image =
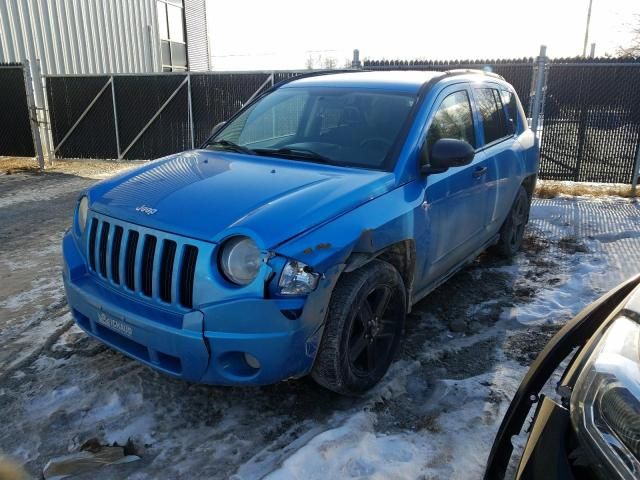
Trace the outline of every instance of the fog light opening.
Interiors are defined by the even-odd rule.
[[[257,358],[250,354],[245,352],[244,355],[244,359],[248,366],[256,370],[260,369],[261,365]]]

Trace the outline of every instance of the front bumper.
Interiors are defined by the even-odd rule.
[[[75,321],[84,331],[113,348],[133,358],[170,375],[194,382],[222,385],[264,385],[307,374],[311,369],[322,334],[325,307],[331,294],[332,282],[323,280],[316,291],[305,299],[237,299],[212,303],[201,309],[186,311],[167,309],[148,304],[136,297],[127,295],[111,287],[88,270],[80,249],[70,231],[63,238],[64,284],[69,305]],[[245,353],[259,361],[259,369],[247,363]]]

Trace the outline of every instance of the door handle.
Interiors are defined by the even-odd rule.
[[[486,174],[486,173],[488,169],[485,165],[484,167],[479,167],[474,170],[472,175],[473,175],[474,178],[479,178]]]

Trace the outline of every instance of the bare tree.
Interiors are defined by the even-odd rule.
[[[314,56],[311,54],[309,54],[305,62],[306,68],[310,70],[317,68],[318,69],[333,69],[337,68],[338,62],[336,58],[329,56],[325,57],[321,54]]]
[[[616,49],[616,54],[620,56],[633,57],[640,57],[640,14],[634,15],[635,25],[631,28],[631,32],[632,36],[631,40],[627,46],[621,46]]]
[[[322,61],[322,65],[324,69],[335,69],[337,65],[337,61],[336,58],[332,57],[324,57]]]
[[[311,70],[313,70],[315,65],[315,61],[314,57],[310,54],[309,54],[305,62],[306,69]]]

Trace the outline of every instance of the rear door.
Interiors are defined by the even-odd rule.
[[[425,185],[424,202],[416,216],[421,225],[417,225],[416,233],[422,248],[427,249],[423,267],[422,284],[416,287],[425,287],[443,277],[452,269],[481,247],[485,239],[486,226],[487,190],[485,182],[485,174],[487,170],[485,153],[479,151],[470,165],[451,168],[442,173],[431,174],[423,179]],[[478,142],[470,88],[465,84],[459,84],[447,88],[439,95],[427,126],[426,143],[432,146],[439,138],[454,138],[464,140],[475,147]]]
[[[512,119],[507,116],[507,110],[504,105],[504,100],[510,97],[501,85],[488,83],[474,88],[473,92],[481,122],[479,150],[486,156],[486,184],[488,195],[485,223],[489,236],[497,233],[504,221],[514,199],[519,183],[520,164],[518,158],[521,148],[517,141],[516,128],[516,118]]]

